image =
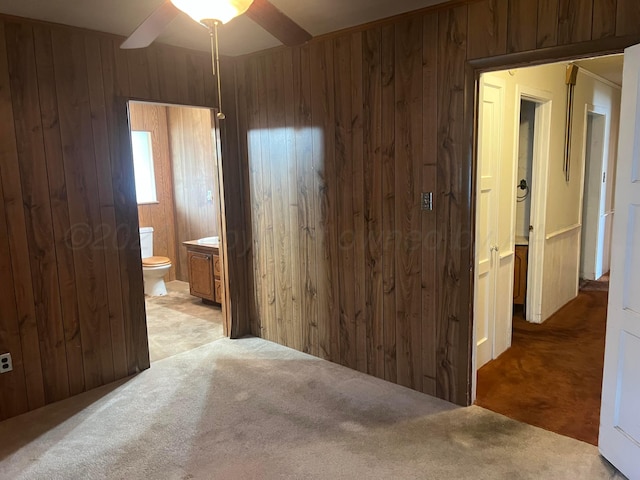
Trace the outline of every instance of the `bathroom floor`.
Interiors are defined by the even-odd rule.
[[[160,297],[145,297],[150,354],[150,361],[154,362],[193,349],[220,339],[224,337],[222,312],[220,307],[204,305],[200,299],[189,295],[189,283],[178,281],[173,281],[166,284],[168,295]]]

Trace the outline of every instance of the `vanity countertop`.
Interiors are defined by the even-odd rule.
[[[524,246],[528,245],[529,243],[529,239],[528,237],[516,235],[515,240],[515,245]]]
[[[207,249],[218,250],[219,248],[219,243],[202,243],[197,240],[193,240],[189,241],[186,241],[182,242],[183,245],[193,247],[197,247]]]

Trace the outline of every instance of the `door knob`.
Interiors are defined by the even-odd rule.
[[[491,247],[491,251],[493,251],[498,252],[499,250],[499,246],[497,245],[492,245]]]

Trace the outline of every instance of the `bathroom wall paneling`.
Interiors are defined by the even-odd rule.
[[[219,236],[219,212],[214,145],[212,140],[211,109],[170,106],[167,110],[167,120],[173,182],[173,197],[175,205],[175,235],[177,250],[176,274],[178,280],[188,281],[187,251],[181,242],[195,240],[210,236]],[[207,200],[209,190],[212,195],[212,200]]]
[[[250,279],[255,293],[250,309],[252,333],[367,373],[464,405],[470,401],[471,369],[473,230],[472,146],[474,66],[490,68],[616,51],[640,41],[640,22],[620,21],[627,11],[637,19],[637,5],[629,0],[460,0],[313,39],[304,47],[280,48],[236,58],[238,150],[249,181],[247,229],[252,239]],[[420,192],[434,192],[434,211],[420,211]],[[297,211],[298,222],[279,217],[284,204]],[[297,248],[284,249],[295,235],[299,238]]]
[[[172,266],[165,280],[171,281],[176,279],[176,266],[177,254],[173,181],[172,162],[169,141],[167,113],[168,107],[146,103],[131,102],[129,106],[131,129],[151,132],[157,199],[157,203],[138,205],[139,223],[141,227],[154,227],[154,256],[166,256],[171,260]]]
[[[0,352],[11,352],[14,370],[0,376],[0,420],[136,373],[149,367],[142,275],[139,249],[138,220],[127,115],[127,101],[131,98],[144,101],[215,107],[209,54],[158,45],[136,52],[120,50],[121,37],[0,15],[0,250]],[[239,336],[247,332],[249,318],[242,318],[247,292],[246,286],[235,287],[245,257],[232,249],[245,250],[241,243],[229,247],[235,260],[228,280],[236,293],[232,335]],[[237,223],[226,231],[241,239],[244,210],[241,192],[230,192],[238,196],[227,210]],[[238,170],[238,163],[230,160],[222,169]]]

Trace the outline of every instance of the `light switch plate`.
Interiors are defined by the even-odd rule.
[[[422,195],[421,205],[421,209],[424,211],[432,211],[433,209],[433,192],[423,192]]]

